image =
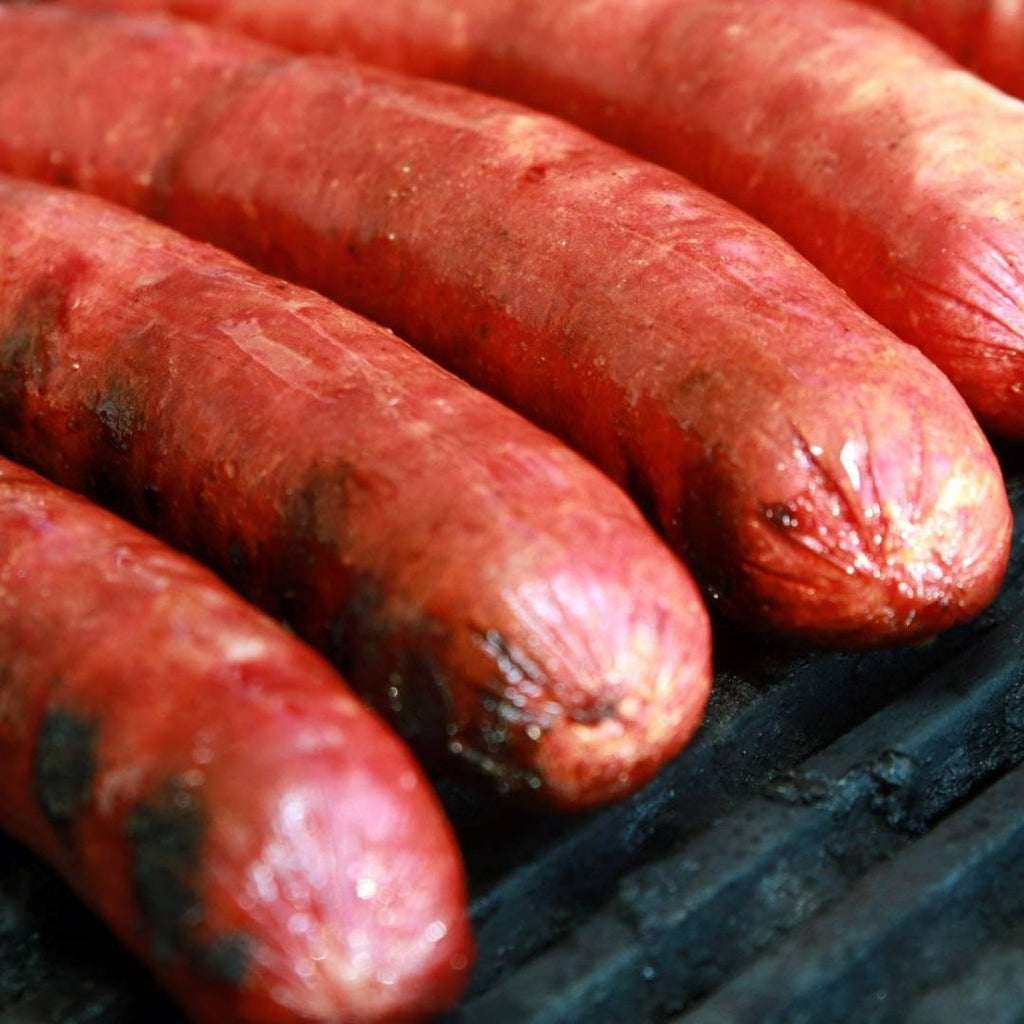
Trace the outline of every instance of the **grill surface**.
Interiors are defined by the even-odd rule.
[[[809,652],[772,646],[722,625],[717,632],[718,679],[706,726],[688,751],[632,800],[577,819],[538,818],[452,786],[443,793],[467,854],[481,957],[469,997],[447,1024],[683,1021],[689,1024],[862,1021],[958,1024],[975,1016],[989,1024],[1024,1023],[1024,535],[1018,529],[1009,580],[998,602],[981,620],[922,648],[858,655]],[[181,1017],[50,872],[13,844],[0,839],[0,1023],[11,1024],[171,1024]],[[1024,512],[1024,453],[1008,450],[1002,456],[1018,521]]]

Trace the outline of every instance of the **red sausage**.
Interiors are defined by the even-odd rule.
[[[844,0],[594,0],[554,4],[547,0],[211,0],[72,0],[80,6],[174,11],[236,27],[299,50],[336,52],[408,72],[440,77],[510,97],[562,116],[693,179],[773,227],[875,317],[945,370],[987,428],[1013,438],[1024,438],[1024,147],[1024,108],[962,71],[919,37],[872,11]],[[1024,4],[1004,5],[1012,31],[1001,21],[991,37],[1018,83],[1024,83]],[[918,7],[931,22],[951,0],[929,0]],[[954,6],[980,8],[983,3],[953,0]]]
[[[9,462],[0,459],[0,825],[48,859],[146,962],[197,1020],[212,1022],[382,1022],[422,1020],[451,1005],[463,987],[472,953],[460,859],[450,827],[410,754],[319,657],[234,595],[206,570],[110,515]]]
[[[0,443],[71,488],[88,492],[212,564],[250,597],[331,655],[357,689],[427,753],[448,748],[473,770],[536,799],[571,809],[607,800],[640,786],[687,741],[699,722],[710,683],[708,621],[695,585],[620,490],[563,445],[443,371],[385,331],[311,293],[264,277],[226,255],[95,199],[0,178]]]
[[[1013,95],[1024,97],[1024,0],[861,0],[895,16],[913,27],[977,73]]]
[[[832,644],[878,644],[927,635],[976,614],[994,595],[1005,567],[1011,519],[996,461],[961,399],[934,366],[872,322],[771,232],[670,173],[627,156],[558,121],[483,96],[330,61],[293,61],[259,45],[189,25],[28,8],[4,11],[0,25],[0,166],[21,174],[71,183],[152,213],[387,322],[436,357],[568,439],[641,498],[675,546],[700,572],[710,595],[747,620]],[[625,560],[609,552],[607,573],[617,580]],[[593,539],[564,524],[558,528],[592,550]],[[458,522],[441,547],[466,533]]]

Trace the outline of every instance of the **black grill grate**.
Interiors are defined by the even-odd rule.
[[[1024,1023],[1024,714],[1024,532],[1018,530],[1010,576],[1000,600],[982,619],[923,648],[861,655],[810,653],[769,646],[723,626],[718,632],[718,688],[699,740],[649,788],[628,802],[576,819],[536,818],[462,789],[444,790],[468,860],[481,958],[470,994],[450,1024],[662,1021],[678,1016],[693,1024],[871,1021]],[[180,1018],[49,872],[10,843],[0,844],[0,1022],[7,1024],[170,1024]],[[1024,457],[1012,450],[1003,456],[1015,513],[1024,513]]]

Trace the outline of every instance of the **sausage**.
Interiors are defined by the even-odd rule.
[[[565,116],[597,134],[675,170],[744,209],[780,233],[879,321],[920,349],[950,377],[987,428],[1015,439],[1024,438],[1024,221],[1024,109],[960,69],[921,38],[872,11],[845,0],[594,0],[569,6],[535,0],[314,0],[75,0],[78,6],[171,10],[239,28],[301,50],[329,50],[417,74],[447,78]],[[1024,74],[1024,16],[1017,16],[1018,32],[992,32],[1019,82]],[[951,0],[930,0],[919,8],[931,22]],[[952,1],[954,7],[979,9],[982,4]]]
[[[84,500],[5,460],[0,462],[0,825],[52,863],[148,965],[195,1019],[213,1024],[304,1021],[394,1022],[424,1019],[452,1004],[463,986],[472,955],[462,866],[450,826],[410,753],[319,656],[246,604],[208,571]]]
[[[562,444],[454,378],[378,327],[305,290],[266,278],[228,256],[96,199],[0,178],[0,445],[73,489],[88,493],[212,565],[249,597],[330,655],[360,692],[429,757],[448,749],[464,767],[526,797],[569,809],[612,799],[638,787],[683,746],[698,724],[710,686],[709,622],[697,587],[622,491]]]
[[[0,168],[94,191],[232,249],[252,262],[307,284],[393,328],[437,359],[565,438],[631,490],[701,577],[711,599],[750,622],[821,642],[847,645],[893,643],[928,635],[975,614],[993,597],[1004,569],[1011,521],[998,466],[960,396],[923,357],[872,322],[773,233],[667,171],[639,161],[560,122],[484,96],[333,61],[293,59],[253,42],[179,23],[28,8],[7,10],[0,22]]]
[[[930,39],[964,64],[1008,93],[1024,98],[1024,0],[861,0],[902,20]]]

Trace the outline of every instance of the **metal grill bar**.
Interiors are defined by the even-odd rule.
[[[969,1021],[976,1021],[980,1024],[1022,1024],[1024,1020],[1024,924],[1002,942],[987,944],[973,959],[968,957],[968,967],[950,968],[955,980],[941,983],[923,994],[906,1016],[907,1024],[964,1024]]]
[[[772,1024],[795,1021],[904,1021],[910,992],[936,982],[991,931],[1007,927],[1024,914],[1024,768],[1017,768],[887,865],[866,878],[836,906],[785,941],[685,1018],[686,1024]]]
[[[602,1019],[658,1019],[693,1002],[722,982],[748,958],[843,891],[874,864],[904,847],[942,814],[998,772],[1024,759],[1024,608],[965,655],[771,787],[766,796],[750,801],[674,855],[632,873],[621,882],[612,903],[576,934],[463,1010],[464,1021],[574,1021],[589,1013],[599,1013]]]

